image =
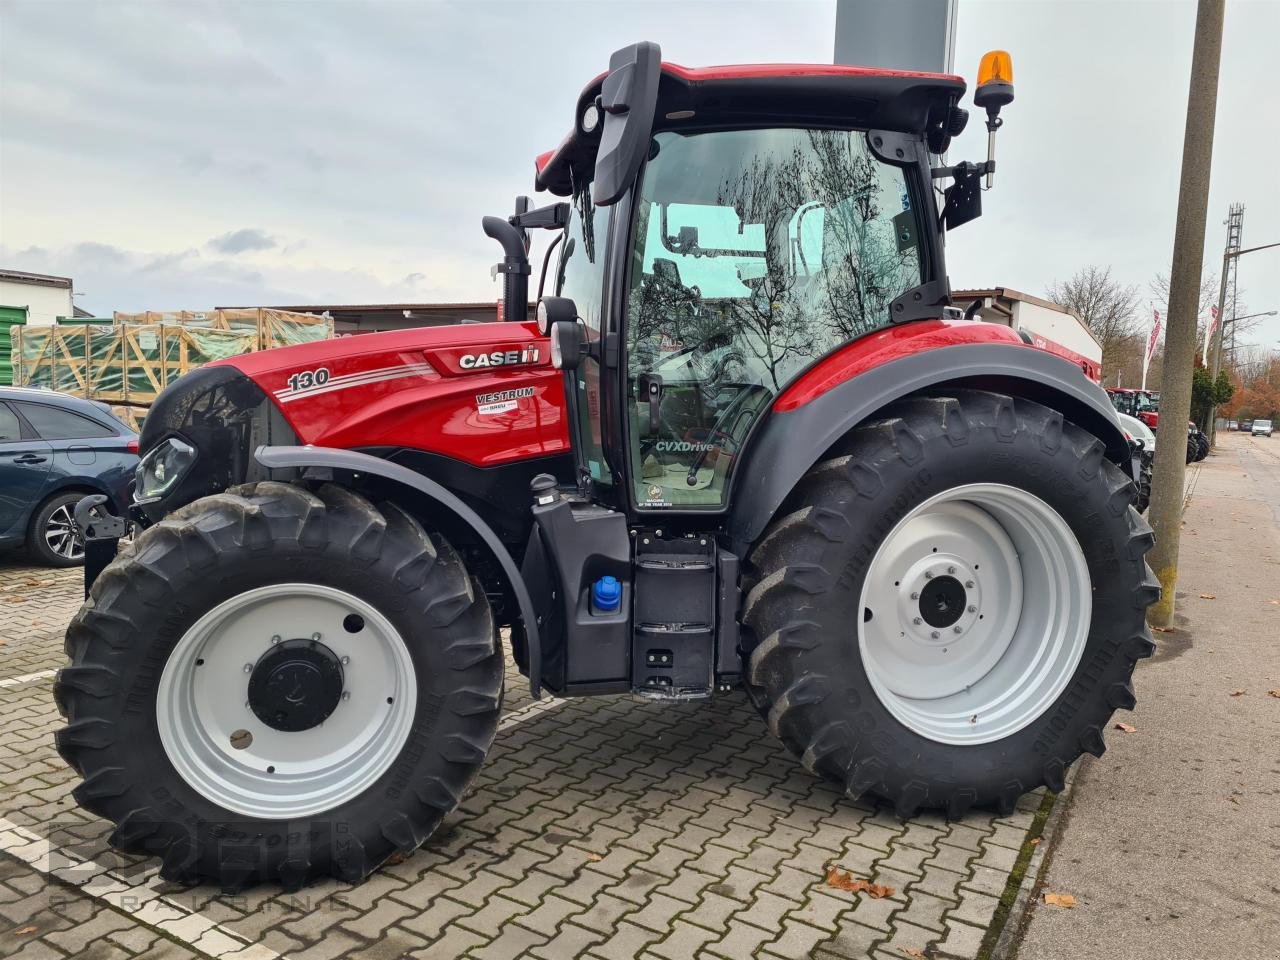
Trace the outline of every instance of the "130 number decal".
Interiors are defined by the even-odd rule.
[[[330,380],[330,373],[328,369],[323,367],[312,371],[303,371],[296,373],[288,378],[288,383],[290,390],[295,392],[317,386],[322,386]]]

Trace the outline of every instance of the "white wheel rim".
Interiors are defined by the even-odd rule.
[[[1047,503],[1024,490],[1003,484],[985,483],[959,486],[924,501],[893,527],[873,557],[862,588],[857,642],[864,666],[877,697],[898,721],[924,738],[950,744],[978,744],[1002,739],[1027,726],[1047,710],[1067,686],[1084,652],[1091,621],[1092,586],[1084,554],[1068,523]]]
[[[63,504],[51,513],[45,527],[44,536],[49,549],[56,555],[73,560],[83,559],[84,547],[83,541],[74,524],[70,506]]]
[[[397,630],[373,606],[344,591],[316,584],[292,583],[260,587],[234,596],[205,613],[178,641],[161,674],[155,710],[160,738],[171,763],[186,782],[207,799],[233,812],[266,819],[296,818],[331,810],[364,791],[392,766],[411,730],[416,704],[415,672],[406,645]],[[292,732],[275,729],[260,720],[247,703],[251,668],[281,638],[316,638],[343,661],[343,698],[320,725]],[[352,614],[364,623],[353,633],[343,623],[355,626]]]

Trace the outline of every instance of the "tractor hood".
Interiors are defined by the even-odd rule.
[[[481,468],[567,452],[570,448],[564,416],[563,376],[551,366],[549,343],[531,323],[496,323],[454,325],[352,336],[253,353],[217,361],[180,378],[159,395],[143,426],[138,490],[155,489],[157,480],[142,484],[145,472],[178,441],[195,452],[173,461],[183,469],[159,498],[136,495],[143,512],[153,520],[200,496],[259,477],[252,453],[259,445],[308,444],[394,456],[401,451],[423,451]]]

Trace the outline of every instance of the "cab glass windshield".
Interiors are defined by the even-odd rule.
[[[791,129],[683,133],[665,132],[655,135],[636,200],[635,239],[627,315],[630,451],[635,500],[641,508],[721,506],[738,452],[753,422],[784,386],[806,367],[844,343],[888,325],[890,302],[922,281],[918,222],[904,170],[875,159],[862,132]]]

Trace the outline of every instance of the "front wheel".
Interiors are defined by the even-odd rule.
[[[838,782],[850,795],[872,794],[892,802],[902,817],[928,806],[957,817],[976,802],[1010,809],[1020,794],[1045,784],[1061,790],[1066,769],[1083,752],[1101,755],[1105,725],[1114,710],[1135,705],[1130,679],[1136,661],[1155,649],[1145,625],[1145,608],[1158,597],[1158,587],[1143,558],[1153,539],[1149,528],[1131,507],[1132,482],[1106,458],[1100,441],[1042,405],[990,393],[958,392],[954,396],[911,399],[849,437],[846,454],[814,466],[751,554],[754,582],[743,610],[749,648],[748,688],[773,730],[812,770]]]
[[[496,730],[502,693],[502,662],[489,605],[453,549],[394,504],[375,505],[342,486],[303,487],[266,481],[199,500],[146,531],[103,573],[68,631],[66,645],[72,664],[60,671],[54,693],[68,724],[56,734],[59,751],[84,779],[73,794],[81,806],[116,823],[111,843],[124,850],[163,856],[162,877],[187,882],[211,880],[230,890],[269,880],[294,889],[324,874],[358,882],[393,853],[413,851],[455,805],[482,762]]]

